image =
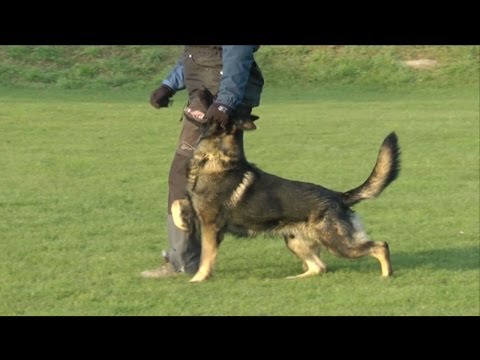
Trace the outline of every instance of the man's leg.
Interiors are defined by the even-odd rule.
[[[169,171],[169,187],[167,217],[167,230],[169,250],[164,255],[168,263],[155,270],[144,271],[141,276],[146,277],[160,278],[174,276],[181,272],[194,273],[198,270],[201,250],[200,241],[195,235],[190,236],[186,233],[175,226],[171,212],[171,206],[174,201],[185,197],[185,190],[187,181],[186,174],[189,160],[193,154],[194,145],[200,135],[199,128],[184,118],[182,124],[182,130],[176,152]]]
[[[168,259],[175,271],[180,272],[195,273],[198,268],[201,250],[200,243],[194,234],[190,235],[175,226],[171,212],[171,205],[176,200],[185,198],[185,190],[187,181],[186,177],[187,167],[191,156],[185,156],[185,154],[177,151],[173,160],[169,176],[169,192],[168,207],[167,228],[169,248],[167,255]]]

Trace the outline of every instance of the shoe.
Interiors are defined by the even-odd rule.
[[[143,278],[168,278],[177,276],[181,274],[181,272],[175,271],[175,270],[171,264],[172,263],[166,263],[158,268],[151,270],[147,270],[142,272],[141,275]]]

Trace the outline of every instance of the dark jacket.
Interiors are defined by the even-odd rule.
[[[215,102],[221,103],[233,109],[237,108],[244,98],[250,75],[250,71],[254,62],[254,54],[258,49],[260,45],[223,45],[218,47],[221,48],[221,77],[218,91]],[[166,85],[176,92],[185,88],[185,78],[183,68],[184,57],[182,56],[178,61],[173,69],[163,82]]]

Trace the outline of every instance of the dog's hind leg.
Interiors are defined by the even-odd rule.
[[[393,272],[390,259],[390,253],[389,248],[387,242],[371,241],[367,241],[363,242],[349,242],[348,244],[344,244],[339,248],[338,248],[333,252],[342,256],[353,259],[362,257],[367,256],[371,256],[375,258],[380,262],[382,274],[382,277],[388,277],[393,275]]]
[[[351,258],[357,258],[365,256],[371,256],[375,258],[380,262],[382,274],[383,277],[388,277],[393,275],[393,270],[391,264],[389,247],[387,242],[370,241],[357,214],[351,217],[352,224],[354,228],[353,241],[348,241],[340,246],[344,256]]]
[[[315,253],[316,256],[319,257],[320,257],[320,249],[321,249],[319,245],[318,247],[314,248],[313,249]],[[303,271],[307,271],[308,270],[308,266],[306,262],[304,260],[302,266]]]
[[[332,253],[338,256],[354,259],[366,256],[371,256],[377,259],[380,263],[383,277],[393,276],[393,272],[390,260],[390,252],[387,242],[370,241],[357,214],[350,217],[350,222],[331,221],[323,228],[322,239],[323,245]]]
[[[303,265],[305,272],[299,275],[287,277],[287,279],[293,279],[306,277],[320,274],[321,273],[326,272],[327,269],[325,264],[321,261],[318,255],[319,253],[319,249],[318,245],[314,243],[294,235],[285,236],[285,241],[288,248],[303,261]]]
[[[189,282],[200,282],[205,280],[211,275],[217,254],[218,250],[218,244],[220,243],[221,235],[214,224],[208,226],[202,225],[201,231],[202,233],[202,244],[201,257],[199,269],[194,276]]]
[[[388,277],[393,275],[393,270],[391,264],[389,247],[387,242],[378,242],[372,241],[376,245],[371,248],[370,255],[376,258],[380,262],[382,271],[382,277]]]

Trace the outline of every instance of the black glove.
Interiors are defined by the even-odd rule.
[[[157,109],[163,107],[168,107],[170,102],[170,98],[174,95],[174,91],[169,87],[168,86],[163,84],[163,85],[154,91],[151,95],[150,100],[150,104]]]
[[[218,123],[224,126],[228,123],[229,120],[233,113],[233,110],[229,107],[223,104],[219,103],[213,103],[208,109],[205,117],[206,117],[207,121],[209,120],[213,120]]]

